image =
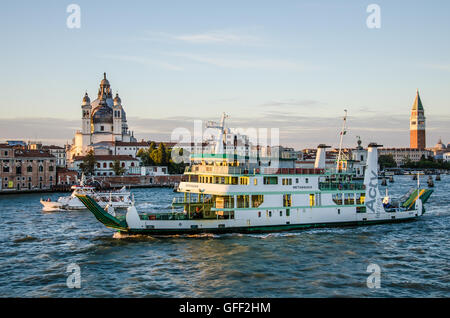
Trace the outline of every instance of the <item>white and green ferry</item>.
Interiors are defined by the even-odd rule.
[[[378,185],[377,144],[369,144],[368,149],[368,156],[363,182],[352,180],[352,173],[341,169],[325,169],[325,147],[319,146],[314,168],[308,169],[295,168],[295,161],[281,160],[276,168],[269,160],[262,164],[262,160],[234,154],[204,154],[191,156],[191,164],[185,171],[187,181],[179,183],[178,190],[184,196],[174,198],[172,211],[165,213],[140,213],[134,205],[128,208],[125,214],[121,215],[111,207],[102,208],[88,195],[77,196],[104,226],[130,234],[167,235],[209,233],[254,233],[295,230],[316,227],[350,226],[411,221],[423,215],[425,211],[423,205],[431,194],[433,190],[416,188],[397,202],[393,202],[389,197],[381,197]]]

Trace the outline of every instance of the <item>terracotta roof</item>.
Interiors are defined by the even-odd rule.
[[[59,146],[54,145],[51,145],[47,146],[42,146],[42,149],[46,150],[47,149],[57,149],[64,150],[64,148]]]
[[[123,161],[139,161],[139,159],[136,159],[129,155],[96,155],[95,158],[98,161],[112,161],[116,160]],[[86,157],[84,156],[75,156],[74,159],[74,161],[81,161]]]
[[[64,167],[56,167],[57,174],[58,173],[68,173],[77,174],[78,172],[74,170],[70,170]]]
[[[142,146],[146,147],[150,146],[150,142],[145,141],[137,142],[128,142],[116,141],[115,144],[115,146],[126,146],[130,147],[135,146]]]

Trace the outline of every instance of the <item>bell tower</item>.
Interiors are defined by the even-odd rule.
[[[417,90],[415,99],[414,103],[412,107],[410,121],[410,148],[419,149],[425,149],[426,145],[425,122],[424,109],[420,98],[419,91]]]
[[[90,99],[86,91],[84,98],[83,96],[82,104],[81,109],[82,107],[82,135],[91,134],[91,117],[92,107],[90,103]]]
[[[121,100],[117,92],[116,96],[113,101],[113,127],[114,139],[120,141],[122,140],[122,109]]]

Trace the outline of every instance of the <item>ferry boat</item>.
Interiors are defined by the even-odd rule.
[[[295,230],[314,227],[349,226],[410,221],[416,219],[425,213],[424,204],[432,193],[432,189],[413,189],[400,200],[396,202],[387,196],[381,197],[378,185],[378,144],[372,143],[368,146],[367,164],[363,182],[352,180],[353,172],[341,169],[339,162],[335,168],[325,169],[326,146],[322,145],[318,147],[314,168],[306,169],[295,168],[295,160],[281,160],[275,168],[271,159],[266,160],[217,151],[211,154],[191,154],[191,165],[187,167],[185,173],[187,180],[179,184],[177,191],[184,196],[173,198],[172,211],[165,213],[139,213],[134,205],[128,208],[125,215],[118,215],[112,205],[104,209],[88,194],[75,194],[103,225],[123,233],[132,234],[165,235],[211,233],[256,233]]]
[[[70,188],[73,190],[71,196],[59,197],[57,201],[52,201],[49,199],[45,200],[41,198],[40,202],[43,206],[43,211],[53,211],[76,210],[86,210],[86,206],[79,200],[78,195],[87,195],[101,207],[103,208],[110,206],[117,208],[125,209],[132,206],[132,197],[130,192],[124,187],[117,191],[105,192],[96,192],[94,187],[81,184],[82,185],[75,185]]]

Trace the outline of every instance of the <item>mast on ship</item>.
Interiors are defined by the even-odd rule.
[[[221,118],[220,123],[213,122],[211,121],[207,123],[206,127],[208,128],[212,128],[220,130],[218,135],[215,147],[215,154],[223,154],[224,152],[223,143],[223,139],[225,132],[225,119],[229,117],[228,116],[225,112],[223,112]]]
[[[340,137],[339,150],[337,162],[337,171],[341,170],[340,169],[340,162],[342,157],[342,153],[343,137],[346,133],[346,125],[347,115],[347,111],[346,109],[344,110],[345,114],[343,118],[343,124],[342,129],[340,133]]]

